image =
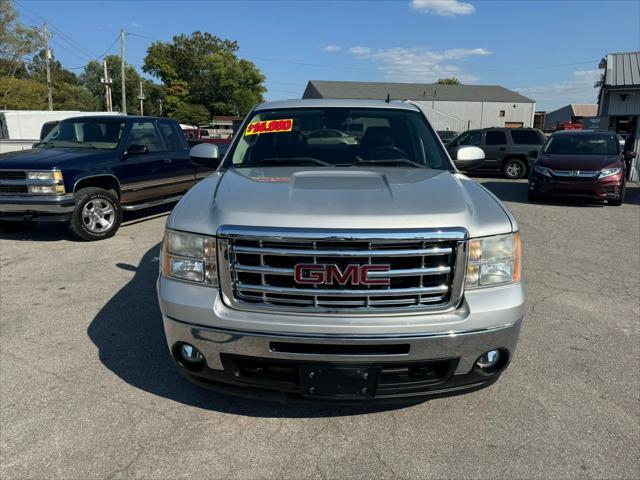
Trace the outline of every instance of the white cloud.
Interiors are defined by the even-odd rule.
[[[333,44],[329,44],[329,45],[324,46],[322,50],[325,52],[338,52],[342,50],[342,47],[338,45]]]
[[[130,26],[135,28],[142,27],[142,24],[140,24],[134,21],[131,21],[130,24]]]
[[[463,48],[450,49],[438,52],[422,47],[407,48],[401,47],[373,50],[368,47],[352,47],[349,52],[360,59],[373,61],[378,64],[378,69],[382,72],[384,79],[388,81],[426,83],[433,82],[440,78],[454,76],[466,83],[472,83],[478,81],[478,77],[465,73],[459,66],[451,64],[450,60],[461,60],[469,57],[490,55],[491,52],[483,48],[461,49]]]
[[[597,103],[598,88],[594,88],[594,84],[600,77],[602,70],[580,70],[573,72],[572,78],[568,80],[545,85],[516,88],[514,90],[536,101],[538,110],[554,110],[565,105],[572,103]]]
[[[446,16],[467,15],[475,12],[475,7],[468,3],[455,0],[412,0],[410,4],[411,8],[421,13],[425,13],[442,16]]]
[[[371,49],[367,47],[357,46],[355,46],[351,48],[350,47],[349,52],[357,56],[365,56],[371,53]]]

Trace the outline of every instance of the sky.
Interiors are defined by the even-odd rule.
[[[141,72],[147,47],[155,40],[170,41],[173,35],[202,30],[239,43],[239,57],[253,61],[266,77],[267,100],[300,98],[309,79],[432,83],[442,77],[455,76],[465,83],[505,86],[535,100],[537,110],[553,110],[569,103],[596,103],[597,90],[592,85],[599,77],[598,62],[608,53],[640,50],[640,0],[467,0],[440,0],[210,1],[100,1],[14,0],[22,23],[39,26],[46,20],[52,33],[51,44],[55,57],[78,74],[87,62],[108,53],[119,53],[119,29],[126,31],[126,60]]]

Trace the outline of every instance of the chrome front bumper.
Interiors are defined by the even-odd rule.
[[[202,372],[193,372],[179,365],[180,372],[199,385],[242,395],[255,390],[255,385],[245,384],[228,367],[234,358],[293,363],[297,365],[329,364],[366,365],[382,368],[392,364],[406,365],[450,359],[452,368],[450,374],[438,384],[421,391],[391,397],[402,398],[454,393],[480,388],[494,382],[504,370],[514,353],[524,312],[524,292],[521,284],[468,291],[458,309],[449,312],[396,315],[301,315],[247,312],[228,308],[217,289],[180,282],[160,276],[158,283],[158,294],[169,351],[174,357],[180,343],[188,343],[196,347],[205,357],[206,365]],[[505,363],[492,374],[480,373],[474,364],[483,353],[497,349],[504,353]],[[282,390],[277,384],[257,388],[259,398],[266,390],[289,398],[293,394],[304,397],[304,393]],[[274,347],[274,343],[294,345],[293,352]],[[405,349],[398,353],[398,349],[377,347],[400,345]],[[327,353],[323,346],[331,346],[332,353]],[[384,400],[390,397],[379,398],[374,396],[373,401]],[[358,347],[365,347],[363,354]]]
[[[0,196],[0,217],[3,214],[33,214],[60,215],[69,214],[74,211],[75,203],[73,194],[67,194],[58,196],[38,195],[15,195],[11,196],[5,195]]]
[[[392,362],[409,362],[421,360],[434,360],[448,358],[460,358],[454,374],[465,374],[472,370],[477,359],[485,352],[496,349],[504,349],[512,355],[515,349],[521,324],[520,319],[512,324],[500,327],[477,331],[454,334],[440,334],[406,337],[371,337],[367,338],[295,336],[287,335],[267,335],[206,328],[185,323],[163,316],[164,327],[169,348],[180,342],[185,342],[195,346],[204,355],[208,367],[213,370],[224,370],[220,354],[238,355],[262,358],[319,362],[352,362],[369,363]],[[350,346],[355,345],[386,345],[409,344],[408,354],[365,355],[289,353],[276,351],[272,346],[274,342],[291,344],[332,345]]]

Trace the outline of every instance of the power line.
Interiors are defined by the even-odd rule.
[[[127,32],[127,35],[132,36],[148,39],[153,41],[164,42],[166,41],[156,38],[145,35],[132,32]]]
[[[118,34],[111,45],[99,56],[91,60],[92,61],[98,61],[104,58],[111,50],[117,43],[120,39],[120,34]],[[88,64],[88,63],[84,65],[79,67],[64,67],[67,69],[71,70],[75,70],[84,69]]]
[[[21,9],[21,14],[37,24],[43,21],[48,23],[50,30],[58,35],[63,40],[83,55],[84,57],[91,58],[95,57],[95,53],[91,52],[81,44],[63,32],[63,31],[41,15],[20,2],[14,0],[14,3]],[[25,10],[40,19],[38,20],[26,13]]]

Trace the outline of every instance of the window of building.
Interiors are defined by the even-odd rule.
[[[499,116],[501,117],[505,117],[506,113],[506,111],[504,110],[500,110],[499,112]]]
[[[487,131],[485,135],[485,145],[504,145],[508,144],[505,132],[497,130],[495,131]]]

